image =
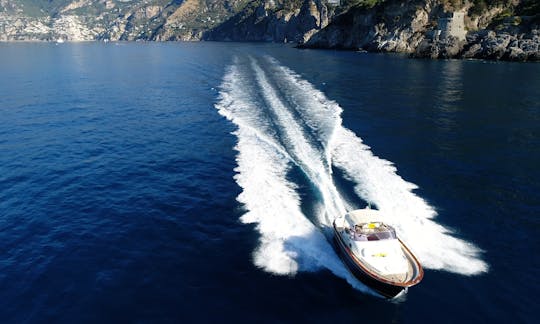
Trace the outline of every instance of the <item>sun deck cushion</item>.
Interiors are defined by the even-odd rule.
[[[403,252],[400,245],[399,240],[395,239],[390,240],[368,241],[355,241],[355,245],[354,250],[355,254],[359,256],[361,260],[367,263],[381,274],[384,275],[400,274],[408,272],[408,266],[406,257]]]

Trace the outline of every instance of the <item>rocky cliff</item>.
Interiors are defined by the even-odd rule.
[[[308,47],[314,47],[348,49],[363,49],[371,51],[412,52],[424,38],[424,34],[437,13],[437,2],[429,0],[424,2],[416,1],[392,1],[376,4],[363,2],[335,18],[333,22],[323,30],[309,40],[304,46]]]
[[[326,26],[333,11],[324,0],[75,0],[0,0],[0,40],[26,40],[30,41],[41,40],[49,41],[61,39],[71,41],[102,40],[151,40],[160,41],[193,40],[275,41],[282,42],[286,41],[303,42],[317,31]]]
[[[331,16],[334,12],[333,7],[328,5],[326,0],[75,0],[0,0],[0,41],[54,41],[58,40],[73,41],[104,40],[152,40],[159,41],[192,40],[270,41],[285,42],[305,42],[315,33],[327,25]]]
[[[475,58],[540,61],[540,4],[535,0],[489,1],[491,6],[482,0],[475,1],[416,0],[400,1],[394,0],[374,1],[360,1],[349,10],[338,16],[325,28],[312,37],[303,47],[320,48],[361,49],[369,51],[394,52],[408,53],[416,57],[447,58]],[[478,3],[482,3],[484,7],[478,8]]]
[[[0,40],[7,41],[19,40],[24,41],[32,41],[41,40],[48,41],[61,39],[71,41],[104,40],[197,40],[201,38],[203,32],[213,28],[244,8],[250,0],[75,0],[0,0]]]
[[[540,1],[535,0],[165,0],[0,0],[0,41],[42,41],[128,40],[174,41],[183,40],[255,41],[296,42],[302,47],[320,48],[360,49],[374,51],[407,53],[417,57],[444,58],[479,58],[530,61],[540,60]]]
[[[305,42],[314,34],[328,25],[330,19],[334,12],[333,8],[328,5],[326,1],[318,0],[294,1],[272,0],[266,0],[262,1],[253,1],[243,10],[225,22],[221,24],[204,34],[203,38],[207,40],[250,41],[295,42],[300,43]]]

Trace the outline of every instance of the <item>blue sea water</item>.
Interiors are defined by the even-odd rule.
[[[332,51],[298,50],[285,45],[205,43],[12,44],[0,44],[0,323],[45,322],[354,322],[377,323],[536,322],[536,299],[539,294],[540,134],[540,65],[524,63],[412,60],[401,56]],[[361,207],[368,203],[384,211],[425,266],[425,279],[400,299],[389,301],[381,298],[350,276],[330,244],[329,223],[341,211]]]

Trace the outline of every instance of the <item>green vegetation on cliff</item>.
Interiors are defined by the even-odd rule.
[[[313,47],[362,49],[378,51],[416,53],[420,47],[429,57],[485,57],[498,59],[503,58],[529,60],[540,56],[540,0],[341,0],[341,4],[337,7],[326,0],[0,0],[0,41],[21,40],[145,40],[166,41],[189,40],[210,40],[295,42]],[[453,41],[447,37],[449,33],[459,41]],[[463,12],[452,17],[451,12]],[[460,21],[452,22],[455,17],[459,17]]]

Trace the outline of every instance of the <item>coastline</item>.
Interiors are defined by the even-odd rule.
[[[89,13],[82,14],[66,7],[56,16],[51,12],[48,16],[30,17],[22,11],[12,14],[0,11],[0,42],[112,42],[123,41],[144,42],[153,41],[160,42],[177,41],[188,42],[205,41],[293,43],[299,48],[328,49],[391,53],[400,53],[416,58],[447,59],[470,59],[540,62],[540,7],[526,10],[513,3],[513,7],[491,6],[478,11],[471,2],[454,8],[445,0],[418,0],[400,1],[394,0],[363,2],[353,5],[333,5],[325,0],[305,0],[292,3],[280,0],[247,1],[234,1],[238,6],[229,10],[217,5],[212,12],[221,14],[220,18],[201,24],[202,14],[199,9],[211,10],[206,5],[190,6],[194,1],[167,9],[136,2],[124,8],[111,8],[102,12],[109,20],[103,21]],[[124,12],[121,17],[113,14],[115,9]]]

